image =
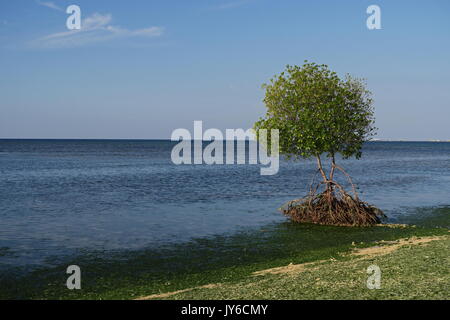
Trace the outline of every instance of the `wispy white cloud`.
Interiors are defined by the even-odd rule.
[[[60,11],[64,11],[63,9],[54,3],[50,1],[44,1],[36,0],[36,3],[42,6],[43,6],[56,10]]]
[[[164,31],[164,28],[155,26],[141,29],[136,29],[132,30],[116,26],[111,25],[112,18],[112,14],[103,14],[95,13],[82,20],[81,25],[81,29],[77,30],[70,30],[62,32],[54,33],[41,37],[30,42],[30,45],[34,47],[47,48],[77,47],[89,44],[108,41],[119,38],[134,37],[157,37],[162,35]]]

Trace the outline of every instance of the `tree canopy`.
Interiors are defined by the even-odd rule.
[[[360,158],[363,143],[375,133],[373,103],[371,92],[367,90],[364,80],[347,75],[342,79],[326,65],[306,62],[302,67],[288,65],[282,73],[273,77],[268,84],[264,84],[265,94],[264,102],[267,108],[267,112],[265,116],[255,123],[254,128],[257,133],[259,129],[280,129],[279,152],[289,157],[299,157],[308,158],[313,156],[318,157],[324,153],[333,158],[335,154],[340,153],[345,158],[353,156]]]

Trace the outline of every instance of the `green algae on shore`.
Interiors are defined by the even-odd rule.
[[[0,299],[129,299],[218,283],[234,284],[244,280],[255,271],[289,265],[333,259],[344,259],[343,254],[351,252],[355,247],[368,247],[379,241],[392,241],[402,238],[448,235],[448,228],[429,228],[408,226],[400,228],[392,228],[388,226],[364,227],[340,227],[287,223],[273,224],[260,229],[243,231],[234,235],[195,239],[186,243],[152,249],[130,252],[123,252],[106,255],[102,252],[85,254],[71,259],[57,267],[40,269],[20,277],[4,274],[0,278]],[[68,290],[65,285],[67,276],[65,268],[71,264],[78,264],[82,270],[82,290]]]

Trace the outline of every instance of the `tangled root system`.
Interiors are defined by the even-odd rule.
[[[329,187],[324,191],[320,193],[312,192],[307,196],[301,199],[294,200],[289,202],[280,208],[282,212],[296,222],[305,223],[311,223],[327,225],[352,226],[369,226],[379,224],[385,216],[381,210],[358,199],[357,195],[353,196],[345,192],[343,188],[336,183],[337,187]]]

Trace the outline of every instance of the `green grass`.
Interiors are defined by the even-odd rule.
[[[369,246],[379,240],[392,240],[414,236],[448,235],[448,228],[435,228],[449,225],[450,208],[437,208],[432,214],[422,215],[423,220],[417,219],[418,227],[397,228],[381,227],[339,227],[298,224],[288,222],[270,225],[260,229],[247,230],[233,235],[196,239],[184,244],[168,245],[160,248],[129,252],[106,253],[102,252],[88,252],[67,260],[55,267],[38,269],[30,273],[11,272],[0,274],[0,299],[130,299],[148,295],[195,287],[212,283],[239,284],[255,280],[250,274],[255,271],[294,263],[295,264],[333,258],[342,259],[341,255],[354,248],[353,242],[358,246]],[[82,290],[68,290],[65,285],[68,276],[65,271],[67,266],[73,264],[80,265],[82,274]],[[281,294],[270,298],[285,298]],[[9,250],[2,250],[2,254],[7,254]],[[307,297],[320,297],[312,295]]]
[[[449,256],[450,248],[450,237],[445,240],[434,241],[425,245],[406,246],[394,252],[384,256],[360,259],[353,258],[346,261],[335,261],[322,264],[316,268],[310,267],[305,271],[277,275],[257,276],[248,277],[238,283],[221,285],[211,288],[198,289],[170,296],[168,299],[436,299],[445,300],[450,298],[450,260]],[[381,271],[381,288],[369,290],[366,283],[368,276],[366,272],[368,266],[374,264],[379,266]]]
[[[348,252],[354,247],[353,242],[360,246],[369,246],[379,240],[392,240],[414,236],[448,235],[448,228],[416,227],[399,228],[377,227],[368,227],[362,228],[303,225],[286,222],[279,224],[274,224],[261,229],[251,230],[228,236],[221,236],[205,239],[196,239],[188,243],[132,252],[119,252],[115,253],[91,252],[70,259],[53,268],[45,268],[20,276],[16,273],[0,274],[0,299],[130,299],[152,294],[168,292],[214,283],[222,283],[232,286],[255,280],[250,273],[260,270],[294,263],[295,264],[333,258],[343,260],[341,254]],[[80,265],[82,273],[82,290],[68,290],[65,285],[67,277],[65,270],[69,264]],[[272,298],[282,298],[297,297],[294,289],[292,296],[283,294],[266,296]],[[191,298],[206,298],[205,292]],[[321,297],[312,293],[304,297]],[[232,295],[230,290],[229,298],[240,298]],[[278,281],[275,277],[274,283]]]

